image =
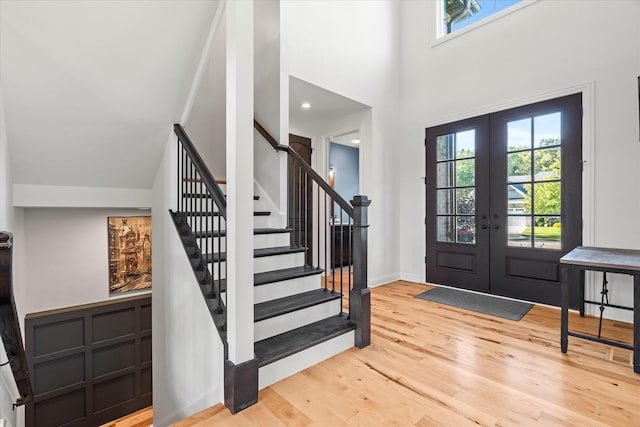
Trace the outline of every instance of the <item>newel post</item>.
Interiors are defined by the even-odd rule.
[[[368,346],[371,340],[370,301],[370,292],[367,286],[368,230],[368,220],[367,209],[371,202],[366,195],[353,196],[355,197],[351,202],[354,208],[353,243],[353,276],[354,284],[349,296],[349,311],[351,319],[356,324],[355,339],[355,345],[360,348]]]

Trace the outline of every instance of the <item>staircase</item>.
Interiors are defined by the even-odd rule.
[[[345,295],[351,291],[350,305],[356,304],[355,312],[362,312],[362,298],[366,299],[366,315],[364,320],[368,322],[368,290],[355,292],[352,288],[352,267],[340,268],[339,272],[320,267],[321,255],[319,240],[315,250],[300,240],[301,233],[294,224],[286,228],[272,228],[271,211],[262,204],[260,196],[254,196],[254,346],[256,373],[250,368],[241,373],[225,368],[225,404],[234,414],[257,401],[257,390],[265,387],[356,345],[363,346],[368,345],[368,336],[361,340],[363,316],[353,317],[353,310],[345,307]],[[213,178],[182,127],[175,124],[175,130],[179,140],[178,155],[178,198],[177,209],[170,212],[202,293],[224,345],[226,365],[233,365],[228,359],[226,317],[226,201],[223,188]],[[227,391],[227,383],[234,383],[233,375],[243,378],[239,398],[228,397],[227,393],[233,394],[233,386]],[[316,250],[317,265],[308,265],[307,251]],[[333,266],[325,260],[339,254],[328,255],[328,239],[324,239],[325,265]],[[329,205],[325,196],[324,212]],[[245,390],[256,387],[254,394]],[[366,324],[365,336],[369,330]]]

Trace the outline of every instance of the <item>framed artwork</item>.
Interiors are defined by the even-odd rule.
[[[120,217],[108,217],[108,248],[109,270],[109,293],[113,294],[150,288],[152,284],[151,243],[151,216],[132,216]]]

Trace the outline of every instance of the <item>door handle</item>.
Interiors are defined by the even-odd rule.
[[[486,214],[482,214],[481,217],[484,221],[485,220],[480,226],[480,227],[482,230],[486,230],[489,226],[489,224],[490,223],[486,222],[487,218],[488,218]]]
[[[496,223],[493,224],[493,229],[496,230],[500,229],[500,224],[496,222]],[[494,212],[493,216],[495,220],[498,220],[499,218],[498,214],[495,214]]]

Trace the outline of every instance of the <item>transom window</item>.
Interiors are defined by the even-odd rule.
[[[520,2],[522,0],[442,0],[444,14],[443,35],[451,33],[466,27],[487,17]]]

